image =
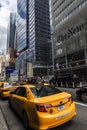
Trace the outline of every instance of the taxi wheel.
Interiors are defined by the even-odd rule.
[[[25,128],[27,129],[25,130],[29,130],[29,122],[28,117],[26,112],[23,112],[23,116],[22,116]]]
[[[83,101],[87,103],[87,93],[85,92],[84,91],[81,95],[82,102]]]

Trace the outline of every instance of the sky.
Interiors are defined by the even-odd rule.
[[[0,52],[4,50],[6,51],[7,36],[7,27],[9,20],[9,16],[10,12],[14,12],[13,13],[17,12],[17,0],[0,0]]]
[[[7,28],[9,20],[9,16],[10,12],[14,12],[13,13],[17,12],[17,5],[16,7],[17,3],[16,2],[18,1],[14,0],[0,0],[0,53],[2,51],[6,51],[7,36]]]

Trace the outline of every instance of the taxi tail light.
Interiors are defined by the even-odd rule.
[[[68,101],[71,101],[72,104],[73,100],[73,97],[71,97],[73,96],[69,97]]]
[[[47,112],[46,109],[47,108],[51,108],[53,106],[50,104],[36,104],[36,107],[39,112]]]

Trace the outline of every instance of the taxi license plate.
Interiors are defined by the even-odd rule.
[[[64,109],[64,105],[60,105],[62,106],[58,106],[58,110],[60,110]]]
[[[67,112],[63,114],[56,117],[57,120],[65,117],[70,115],[72,113],[69,112]]]

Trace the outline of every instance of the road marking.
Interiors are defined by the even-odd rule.
[[[82,103],[76,102],[74,103],[76,104],[87,107],[87,105]]]

